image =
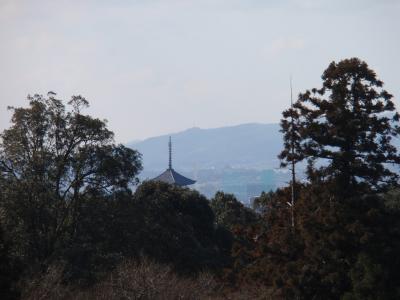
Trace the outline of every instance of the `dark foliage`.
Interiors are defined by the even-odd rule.
[[[399,116],[392,101],[392,95],[382,88],[383,82],[378,79],[374,71],[370,69],[366,63],[356,58],[342,60],[338,63],[332,62],[322,75],[323,84],[319,90],[315,88],[300,94],[298,99],[293,108],[283,113],[282,128],[285,138],[285,147],[280,156],[284,164],[293,160],[298,161],[304,159],[308,159],[309,173],[310,180],[316,177],[331,181],[337,185],[334,189],[343,196],[350,196],[359,192],[380,191],[397,183],[398,175],[388,168],[387,163],[400,163],[400,158],[396,149],[391,143],[392,138],[397,136],[399,132]],[[293,132],[289,122],[292,115],[295,120],[295,139],[296,157],[291,157],[289,138]]]
[[[255,223],[258,221],[259,217],[254,211],[246,207],[240,202],[236,198],[233,194],[226,194],[222,192],[217,192],[214,197],[211,201],[211,207],[215,215],[216,223],[221,226],[223,226],[231,231],[236,227],[241,226],[247,226]]]
[[[6,239],[0,223],[0,294],[2,299],[14,299],[18,297],[19,293],[17,287],[17,282],[19,278],[20,266],[16,260],[12,256],[10,252],[10,244]]]
[[[230,275],[238,288],[257,285],[269,288],[269,296],[275,299],[339,299],[343,297],[347,299],[396,299],[400,296],[398,287],[400,283],[398,273],[400,261],[396,253],[400,252],[400,219],[399,210],[393,208],[393,203],[399,204],[400,198],[393,195],[374,195],[354,197],[345,201],[334,201],[327,187],[309,185],[301,187],[296,208],[296,226],[294,230],[290,225],[290,211],[286,203],[291,191],[287,188],[269,194],[263,221],[266,227],[256,226],[248,226],[236,233],[241,243],[235,243],[232,253],[234,262]]]
[[[69,103],[69,110],[60,100],[56,99],[54,93],[49,93],[47,97],[36,95],[28,98],[29,108],[10,108],[13,112],[11,127],[1,134],[0,153],[0,190],[1,196],[0,209],[2,213],[2,226],[11,246],[10,252],[25,266],[25,272],[29,269],[33,272],[42,270],[53,261],[62,259],[67,250],[79,239],[83,226],[87,225],[84,218],[85,207],[90,206],[94,198],[103,198],[119,192],[129,192],[131,185],[137,183],[136,176],[141,169],[140,155],[135,151],[113,143],[113,133],[108,130],[104,121],[82,114],[82,109],[88,106],[88,102],[81,96],[74,96]],[[82,242],[79,247],[81,252],[87,246]],[[87,263],[83,255],[80,261]]]
[[[308,159],[308,174],[309,184],[303,186],[297,185],[297,197],[295,206],[296,226],[291,229],[287,204],[291,194],[288,188],[275,193],[265,194],[261,201],[268,228],[267,234],[256,233],[257,242],[251,245],[252,256],[251,267],[241,277],[255,274],[268,285],[274,288],[275,295],[287,299],[338,299],[344,297],[348,299],[395,299],[399,297],[398,267],[400,262],[395,253],[399,251],[398,199],[394,194],[379,194],[389,188],[397,185],[398,175],[387,166],[391,163],[396,164],[400,162],[396,148],[391,145],[391,139],[398,134],[398,115],[391,100],[392,96],[381,88],[383,84],[363,61],[356,59],[348,59],[330,65],[323,75],[323,88],[301,93],[293,108],[283,113],[282,129],[285,134],[285,147],[280,156],[284,164]],[[295,131],[295,157],[291,156],[290,140],[292,131]],[[390,205],[384,205],[388,196]],[[289,124],[293,116],[295,125]]]
[[[365,62],[355,58],[331,63],[322,76],[323,87],[302,93],[293,107],[283,113],[284,150],[279,154],[283,165],[308,160],[308,182],[294,184],[296,197],[293,220],[290,202],[292,190],[288,187],[262,194],[255,202],[256,212],[244,206],[232,195],[218,192],[210,202],[196,191],[159,182],[143,182],[134,193],[129,189],[137,183],[136,175],[141,169],[140,154],[121,145],[115,145],[105,122],[80,113],[88,102],[82,97],[72,97],[69,111],[54,95],[30,97],[29,108],[13,108],[12,126],[3,132],[0,147],[0,287],[3,299],[12,299],[19,296],[18,286],[27,287],[21,295],[68,295],[73,298],[77,287],[81,296],[85,297],[83,286],[89,286],[89,294],[130,295],[135,298],[141,288],[161,298],[181,294],[180,289],[168,289],[170,282],[189,284],[200,291],[197,295],[206,295],[205,285],[195,276],[206,270],[212,270],[217,276],[221,294],[227,298],[286,299],[400,299],[400,195],[397,182],[398,176],[388,164],[400,164],[400,157],[390,140],[399,134],[398,117],[389,93],[382,89],[383,84]],[[108,285],[101,286],[103,290],[95,291],[100,281],[118,286],[118,290],[108,289]],[[41,278],[48,278],[51,286],[40,284]],[[159,282],[161,288],[152,290],[154,282]],[[186,289],[185,296],[190,298],[190,290]],[[123,261],[136,261],[124,265]]]
[[[139,187],[134,196],[135,207],[140,213],[139,218],[141,225],[138,229],[141,250],[143,254],[164,263],[172,263],[179,272],[189,273],[207,269],[214,269],[222,268],[227,262],[227,249],[230,249],[230,236],[228,231],[217,230],[214,221],[214,215],[207,199],[196,191],[159,182],[145,182]]]
[[[398,176],[388,164],[399,164],[399,158],[396,148],[391,145],[391,139],[398,134],[398,115],[391,100],[392,96],[381,88],[383,84],[363,61],[356,59],[349,59],[330,65],[323,75],[323,88],[301,93],[294,107],[284,112],[281,125],[284,136],[284,149],[280,156],[283,166],[306,159],[308,163],[308,184],[296,184],[295,227],[291,226],[290,200],[292,191],[289,187],[261,195],[256,202],[256,209],[263,213],[263,227],[249,224],[236,233],[241,243],[235,243],[232,253],[234,263],[230,274],[238,288],[254,285],[268,287],[266,297],[281,299],[397,299],[400,295],[399,267],[400,260],[397,256],[400,250],[399,196],[397,190],[385,191],[398,185],[397,180]]]

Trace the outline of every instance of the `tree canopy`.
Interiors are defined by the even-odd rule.
[[[383,89],[383,84],[365,62],[353,58],[331,63],[322,75],[322,87],[305,91],[283,115],[281,126],[284,142],[280,158],[283,166],[290,164],[294,172],[296,162],[307,161],[307,181],[297,183],[292,172],[292,184],[260,195],[254,203],[255,211],[246,207],[230,194],[218,192],[210,201],[196,191],[157,181],[146,181],[139,185],[137,176],[142,167],[140,153],[113,142],[113,135],[105,122],[82,113],[89,103],[82,96],[73,96],[66,106],[54,93],[29,97],[29,107],[12,109],[11,127],[1,134],[0,155],[0,289],[4,299],[30,296],[42,299],[64,294],[73,297],[95,298],[96,285],[107,278],[100,293],[138,298],[147,296],[138,290],[149,284],[156,289],[161,278],[170,277],[167,285],[173,283],[182,287],[191,282],[187,292],[198,284],[203,271],[212,272],[219,282],[215,299],[400,299],[400,275],[400,198],[397,168],[400,157],[392,142],[400,134],[399,119],[390,94]],[[51,270],[59,270],[59,276],[54,277]],[[158,293],[160,298],[165,297],[165,292]],[[184,295],[176,288],[176,295]],[[119,294],[113,289],[118,284]]]
[[[107,129],[106,121],[83,114],[83,109],[88,107],[88,102],[83,96],[73,96],[66,107],[62,101],[56,98],[56,94],[50,93],[45,97],[40,95],[28,96],[29,108],[10,108],[13,113],[11,121],[12,125],[1,134],[0,153],[0,172],[1,208],[5,216],[2,220],[5,231],[13,233],[14,244],[27,260],[42,261],[53,256],[66,240],[74,237],[80,224],[80,210],[87,196],[91,194],[105,195],[118,191],[129,191],[131,186],[138,182],[136,176],[141,169],[141,159],[139,153],[122,145],[116,145],[113,141],[113,133]]]
[[[337,62],[332,62],[324,72],[322,76],[323,83],[321,88],[314,88],[301,93],[291,109],[283,113],[282,130],[287,141],[291,136],[290,117],[294,117],[296,126],[294,127],[295,135],[296,154],[293,158],[289,148],[290,143],[285,142],[285,147],[280,156],[284,163],[289,161],[306,159],[308,163],[310,179],[315,178],[337,182],[341,187],[341,191],[345,193],[356,192],[360,187],[374,191],[380,191],[397,183],[398,174],[389,168],[388,164],[400,164],[400,157],[391,140],[399,134],[399,115],[396,111],[392,100],[393,96],[382,88],[383,82],[377,78],[376,73],[368,67],[366,63],[357,58],[351,58]]]

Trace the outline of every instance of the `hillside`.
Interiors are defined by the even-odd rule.
[[[282,139],[278,124],[262,124],[252,123],[234,126],[208,129],[193,128],[177,133],[171,134],[173,146],[173,166],[177,169],[187,171],[192,171],[200,169],[219,169],[228,167],[237,168],[271,169],[280,166],[277,157],[282,148]],[[163,170],[167,167],[168,159],[168,140],[169,134],[151,138],[138,142],[127,143],[129,147],[139,150],[143,156],[143,162],[145,171]]]

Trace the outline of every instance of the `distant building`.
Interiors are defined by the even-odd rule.
[[[171,137],[169,137],[169,162],[168,169],[158,176],[153,179],[154,181],[158,181],[165,182],[170,184],[174,184],[180,186],[186,186],[194,184],[197,181],[195,181],[184,176],[176,172],[172,167],[172,146]]]

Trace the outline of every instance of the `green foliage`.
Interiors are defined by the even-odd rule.
[[[280,122],[281,130],[280,130],[283,134],[283,144],[284,148],[279,155],[281,162],[281,167],[286,167],[290,162],[295,164],[303,160],[305,156],[302,150],[302,145],[301,126],[302,126],[300,113],[298,109],[291,107],[282,113],[283,117]]]
[[[258,209],[264,213],[263,217],[267,230],[250,226],[241,232],[242,242],[234,245],[233,252],[235,261],[233,273],[240,285],[257,282],[272,288],[275,299],[399,299],[399,277],[400,261],[398,254],[400,250],[399,195],[397,189],[384,194],[389,187],[398,186],[397,180],[398,176],[387,164],[391,163],[398,164],[400,160],[396,149],[391,143],[391,139],[399,134],[398,115],[391,100],[392,96],[381,88],[383,84],[363,61],[356,59],[349,59],[330,65],[323,75],[323,87],[302,93],[293,108],[284,113],[281,125],[284,136],[284,149],[280,156],[283,165],[307,159],[309,184],[296,185],[295,226],[291,226],[288,202],[291,198],[291,188],[284,188],[274,193],[263,194],[257,201]],[[295,143],[293,156],[291,138]]]
[[[76,240],[83,225],[82,210],[91,200],[92,196],[103,197],[118,192],[129,192],[131,185],[137,183],[137,175],[141,168],[140,154],[135,151],[113,143],[113,133],[107,129],[106,122],[83,114],[82,109],[88,106],[88,102],[81,96],[73,96],[67,109],[61,100],[56,99],[54,93],[49,93],[47,97],[36,95],[28,98],[29,108],[10,108],[13,112],[11,127],[1,134],[0,153],[0,189],[1,197],[0,208],[4,215],[3,221],[4,230],[11,241],[12,251],[26,264],[33,268],[47,265],[51,260],[58,259],[67,246]]]
[[[229,244],[224,244],[216,238],[221,237],[229,242],[229,238],[224,238],[225,233],[215,229],[214,223],[214,215],[207,199],[196,191],[160,182],[145,182],[135,191],[134,200],[136,209],[140,211],[139,218],[141,225],[138,229],[139,240],[142,253],[161,262],[173,264],[179,272],[194,272],[204,269],[214,269],[221,268],[227,261],[225,248],[229,248]]]
[[[338,299],[345,296],[349,299],[398,299],[400,282],[397,277],[400,264],[397,254],[400,250],[400,211],[388,207],[385,202],[386,195],[357,196],[345,201],[334,201],[329,189],[322,185],[307,185],[301,187],[296,205],[296,228],[290,227],[290,212],[286,203],[290,195],[290,188],[281,189],[269,196],[270,200],[265,208],[263,221],[267,224],[266,228],[250,226],[241,232],[242,242],[234,244],[233,253],[235,261],[233,273],[239,286],[257,283],[271,288],[276,298],[293,299]]]
[[[240,226],[246,226],[254,223],[258,221],[258,217],[254,211],[246,207],[240,202],[236,198],[233,194],[226,194],[222,192],[217,192],[214,197],[211,201],[211,207],[215,215],[216,223],[232,231],[235,227]]]
[[[145,182],[139,186],[134,194],[119,192],[107,197],[91,194],[80,209],[80,224],[74,237],[65,244],[62,256],[67,280],[71,282],[78,280],[82,283],[92,283],[107,275],[113,267],[125,259],[135,259],[140,260],[143,256],[151,258],[157,262],[171,265],[177,273],[192,275],[206,269],[218,271],[229,262],[232,240],[231,233],[223,228],[214,226],[214,215],[209,205],[209,201],[197,192],[192,190],[160,182]]]
[[[54,264],[63,266],[63,280],[83,285],[92,284],[104,277],[120,262],[126,258],[140,259],[144,254],[159,262],[171,264],[179,273],[191,274],[207,269],[218,269],[229,263],[231,232],[215,226],[213,212],[207,200],[197,192],[161,183],[147,182],[141,185],[133,195],[131,189],[138,181],[136,176],[141,169],[140,153],[113,143],[113,133],[108,130],[104,121],[82,114],[82,109],[89,105],[82,96],[74,96],[67,107],[51,93],[46,97],[36,95],[29,98],[29,108],[13,108],[12,126],[2,133],[0,148],[0,200],[1,222],[8,240],[7,247],[1,242],[1,257],[5,257],[3,267],[7,275],[11,274],[6,262],[10,253],[24,265],[24,275],[41,273]]]
[[[60,259],[64,267],[64,277],[67,282],[78,282],[82,285],[91,284],[104,277],[126,256],[130,255],[134,255],[133,251],[128,251],[134,241],[127,239],[123,240],[121,235],[126,235],[127,229],[130,232],[138,227],[138,226],[128,218],[136,219],[134,215],[127,216],[123,211],[127,207],[126,202],[131,201],[132,194],[119,192],[108,196],[88,195],[79,210],[79,224],[73,237],[65,242],[60,253]]]
[[[123,267],[122,279],[127,281],[118,288],[122,294],[134,277],[139,280],[135,269],[146,265],[145,256],[157,263],[172,265],[172,272],[192,276],[204,270],[217,271],[221,285],[230,287],[226,294],[246,295],[246,288],[257,289],[254,297],[280,299],[400,299],[400,196],[396,174],[388,163],[400,164],[400,157],[390,140],[399,134],[398,117],[389,93],[382,89],[383,84],[366,63],[354,58],[330,64],[322,77],[323,87],[302,93],[293,107],[283,113],[281,125],[284,136],[284,148],[280,155],[283,165],[308,160],[308,183],[295,184],[296,200],[294,208],[295,226],[291,226],[291,189],[287,187],[263,194],[254,202],[257,213],[241,204],[234,196],[218,192],[210,202],[196,191],[159,182],[143,182],[134,193],[129,189],[137,183],[136,176],[141,169],[140,154],[121,145],[115,145],[105,122],[80,113],[89,104],[82,96],[72,97],[68,108],[51,93],[47,97],[31,96],[28,108],[13,108],[12,126],[1,134],[0,149],[0,286],[3,297],[12,298],[18,296],[15,283],[22,275],[41,274],[50,266],[59,266],[63,273],[54,283],[58,288],[64,283],[94,284],[108,277],[122,261],[133,259],[137,264]],[[146,280],[153,284],[154,271]],[[46,292],[46,285],[37,292]],[[73,289],[63,290],[74,295]]]
[[[323,84],[319,90],[315,88],[299,95],[298,99],[293,108],[285,112],[281,127],[285,137],[285,147],[280,156],[284,164],[293,160],[298,161],[304,159],[308,159],[309,173],[310,179],[321,178],[325,180],[329,180],[338,185],[334,189],[344,195],[356,194],[357,190],[365,192],[369,190],[378,191],[396,183],[399,176],[387,167],[388,163],[400,163],[400,158],[395,147],[391,143],[392,138],[397,136],[399,132],[399,116],[395,109],[391,94],[382,88],[383,82],[378,79],[374,71],[370,69],[366,63],[356,58],[342,60],[338,63],[332,62],[322,75]],[[290,116],[294,116],[295,124],[296,157],[292,158],[290,154],[290,144],[287,140],[292,133],[290,125]],[[317,160],[323,160],[322,166],[316,167]]]
[[[391,299],[387,297],[387,291],[385,291],[384,272],[381,265],[374,263],[368,255],[364,254],[360,254],[354,266],[350,272],[353,288],[353,292],[347,292],[343,298],[346,300],[355,299]]]
[[[226,266],[228,268],[225,273],[225,282],[230,284],[241,281],[238,274],[251,261],[252,255],[250,254],[253,243],[248,237],[249,232],[259,225],[260,219],[259,215],[252,210],[246,207],[236,199],[234,195],[221,192],[217,192],[212,200],[210,204],[212,209],[214,212],[218,231],[223,233],[222,236],[223,239],[219,238],[223,243],[223,248],[230,258],[230,263]]]
[[[2,299],[16,299],[19,293],[17,289],[16,284],[19,278],[20,266],[10,252],[10,244],[6,239],[0,223],[0,294],[2,297]]]

